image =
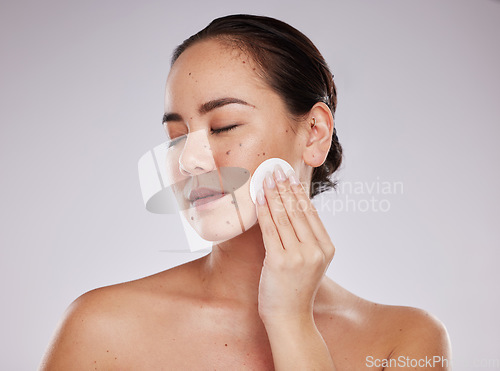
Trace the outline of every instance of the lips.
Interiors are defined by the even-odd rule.
[[[193,189],[189,194],[188,200],[192,203],[200,199],[205,199],[206,197],[207,201],[208,201],[212,199],[216,199],[221,197],[225,194],[224,193],[218,190],[204,187],[200,187],[195,189]]]

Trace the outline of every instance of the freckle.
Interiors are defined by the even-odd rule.
[[[195,217],[191,216],[191,220],[194,220],[194,218]]]
[[[263,155],[265,155],[265,152],[263,152]]]
[[[313,153],[312,157],[314,158],[315,157]]]
[[[400,328],[399,331],[402,331],[402,328]]]
[[[260,154],[257,154],[257,156],[260,156]]]
[[[228,150],[226,153],[226,155],[229,155],[231,151],[232,150]]]
[[[243,61],[242,60],[243,64],[244,64],[247,62]]]
[[[227,344],[224,345],[227,347]]]
[[[228,221],[226,221],[226,224],[230,224],[230,222]]]
[[[115,361],[117,358],[118,357],[115,357]]]
[[[106,351],[109,352],[109,350]]]
[[[242,143],[239,143],[240,148],[242,145]]]
[[[257,68],[253,68],[254,72],[256,69]]]
[[[191,72],[189,72],[189,75],[191,75]]]
[[[288,129],[286,131],[288,134]]]
[[[234,201],[231,201],[231,204],[234,204]]]
[[[329,318],[332,319],[334,317],[330,316]]]

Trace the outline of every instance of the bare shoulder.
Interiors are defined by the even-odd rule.
[[[181,284],[192,262],[149,276],[131,281],[99,288],[86,292],[71,303],[64,313],[40,366],[40,370],[58,370],[62,369],[83,370],[98,368],[111,369],[119,359],[123,363],[131,346],[130,338],[140,333],[149,326],[154,327],[153,321],[167,326],[168,321],[176,316],[176,311],[181,311],[182,300],[177,300],[176,296],[180,295]]]
[[[434,355],[441,355],[445,354],[449,357],[451,350],[449,336],[445,326],[437,317],[425,310],[418,308],[397,306],[388,308],[387,311],[393,314],[396,320],[395,325],[400,327],[399,331],[401,332],[398,344],[394,352],[395,353],[404,349],[415,352],[426,353]]]
[[[392,319],[394,326],[399,327],[402,339],[411,338],[416,336],[435,339],[438,338],[442,340],[448,336],[447,331],[443,323],[436,317],[427,311],[419,308],[403,306],[378,305],[382,314]]]
[[[340,359],[336,359],[336,364],[342,369],[350,369],[354,365],[359,368],[370,367],[380,367],[379,369],[391,370],[391,364],[387,363],[382,365],[383,360],[391,361],[398,367],[405,367],[409,365],[397,361],[429,359],[441,360],[446,359],[450,362],[451,350],[447,331],[443,323],[433,315],[422,309],[405,306],[399,306],[380,304],[356,296],[333,282],[327,284],[328,290],[323,291],[323,309],[318,309],[317,324],[332,352],[343,355]]]
[[[106,366],[107,361],[102,349],[112,340],[110,337],[117,317],[113,314],[118,313],[122,315],[120,307],[119,292],[116,287],[109,286],[90,291],[82,295],[72,302],[66,310],[60,322],[41,364],[40,370],[56,370],[60,369],[87,370]]]

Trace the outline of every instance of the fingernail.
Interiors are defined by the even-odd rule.
[[[276,165],[274,171],[277,181],[282,182],[284,182],[286,179],[285,175],[280,165]]]
[[[257,196],[256,196],[258,204],[263,205],[265,204],[265,198],[264,193],[262,189],[261,189],[257,192]]]
[[[288,176],[290,183],[290,184],[297,185],[301,184],[300,183],[293,169],[288,172]]]
[[[268,171],[265,178],[266,184],[268,188],[273,188],[275,187],[275,183],[273,178],[271,172]]]

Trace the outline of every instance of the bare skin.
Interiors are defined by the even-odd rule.
[[[222,243],[214,245],[211,253],[199,259],[142,279],[93,290],[81,296],[70,306],[42,362],[41,370],[88,370],[92,369],[123,370],[150,369],[161,370],[263,370],[286,369],[287,357],[278,357],[277,353],[295,355],[298,362],[308,362],[313,353],[300,354],[300,348],[313,344],[326,344],[327,354],[317,353],[326,366],[317,369],[342,370],[367,369],[367,356],[374,360],[442,356],[450,360],[450,346],[445,328],[439,321],[424,311],[413,308],[381,305],[364,300],[345,290],[323,274],[331,260],[331,256],[320,266],[303,268],[317,271],[318,280],[304,283],[314,291],[309,307],[307,298],[297,300],[298,295],[279,296],[287,287],[272,287],[271,282],[277,282],[280,274],[285,278],[286,272],[262,275],[263,265],[271,266],[269,234],[263,233],[262,225],[269,227],[260,209],[258,214],[248,195],[248,188],[242,187],[246,194],[240,195],[242,219],[249,224],[258,216],[260,222]],[[310,113],[318,122],[314,129],[298,130],[292,126],[281,98],[262,83],[251,60],[240,54],[236,54],[214,41],[205,41],[187,49],[174,65],[167,81],[165,111],[179,113],[183,119],[172,123],[170,131],[209,129],[214,122],[240,120],[244,116],[243,124],[234,130],[214,139],[210,159],[199,151],[187,152],[181,160],[184,171],[192,175],[209,171],[221,166],[239,166],[253,172],[265,158],[280,157],[291,163],[302,183],[309,184],[312,168],[324,162],[333,125],[331,113],[324,104],[316,104]],[[280,332],[279,328],[294,328],[293,318],[306,318],[309,309],[313,318],[312,329],[320,331],[304,339]],[[233,95],[252,104],[247,106],[231,104],[204,114],[199,113],[198,106],[212,99]],[[216,211],[206,213],[191,210],[196,229],[201,235],[209,233],[210,222],[222,217]],[[288,337],[301,346],[294,352],[287,344]],[[397,369],[380,364],[368,369],[379,370]],[[434,367],[433,370],[444,370],[448,367]],[[266,188],[266,198],[270,196],[270,190]]]

